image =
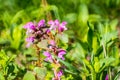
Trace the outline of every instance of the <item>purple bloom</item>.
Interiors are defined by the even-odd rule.
[[[27,29],[26,33],[27,35],[33,33],[36,29],[33,23],[31,22],[29,22],[22,28]]]
[[[31,46],[30,45],[34,42],[34,37],[29,37],[27,38],[26,39],[27,45],[26,46],[27,48]]]
[[[64,60],[66,59],[62,56],[67,53],[65,52],[67,51],[60,49],[58,52],[58,57],[62,59],[63,60]]]
[[[50,44],[53,46],[55,46],[55,41],[54,40],[50,40]]]
[[[48,21],[49,26],[50,25],[53,25],[55,23],[53,22],[55,21],[52,20]]]
[[[66,26],[67,22],[62,22],[58,27],[58,31],[61,32],[65,31],[66,30],[67,30]]]
[[[50,33],[50,29],[47,29],[46,32],[48,35]]]
[[[49,21],[48,23],[50,26],[50,28],[48,29],[53,30],[59,30],[57,31],[62,32],[68,29],[66,27],[67,22],[63,22],[60,24],[59,20],[51,21],[53,20]]]
[[[52,21],[52,20],[47,23],[50,25],[50,28],[48,29],[52,30],[56,30],[59,24],[60,24],[58,20]]]
[[[26,41],[29,42],[34,42],[34,37],[30,37],[26,38]]]
[[[57,73],[58,77],[61,77],[63,75],[63,71],[61,70]]]
[[[46,61],[48,61],[52,62],[52,55],[47,51],[46,51],[42,54],[44,54],[44,56],[48,57],[44,60]]]
[[[105,80],[109,80],[109,78],[108,73],[105,78]]]
[[[50,20],[48,23],[50,26],[49,30],[50,29],[51,30],[55,28],[55,26],[54,21]]]
[[[54,75],[58,76],[52,79],[53,80],[62,80],[59,78],[63,75],[63,71],[61,69],[58,73],[57,71],[57,74]]]
[[[36,34],[41,34],[41,31],[37,31]]]
[[[24,27],[24,29],[28,29],[35,30],[35,27],[33,23],[32,22],[28,22]]]
[[[56,19],[54,22],[54,23],[57,27],[60,23],[58,22],[60,21]]]
[[[40,20],[38,23],[38,28],[46,26],[45,25],[45,20]]]

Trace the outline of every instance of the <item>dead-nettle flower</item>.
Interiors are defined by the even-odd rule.
[[[46,57],[45,61],[48,61],[53,62],[52,56],[51,53],[50,53],[47,51],[46,50],[43,54],[45,55],[43,56],[47,56]]]
[[[64,32],[62,31],[67,30],[66,26],[67,22],[62,22],[61,24],[58,20],[52,21],[52,20],[47,23],[50,25],[50,30],[57,30],[59,32]]]
[[[27,44],[26,46],[27,48],[31,46],[32,44],[36,44],[42,41],[43,40],[47,40],[48,42],[47,41],[48,45],[46,50],[45,48],[43,54],[46,58],[45,59],[45,61],[51,62],[50,63],[58,65],[60,64],[58,59],[54,56],[56,56],[62,60],[65,60],[64,56],[66,53],[67,52],[63,49],[58,47],[55,38],[57,34],[59,34],[63,33],[63,31],[67,30],[66,26],[67,22],[64,22],[60,23],[59,20],[51,20],[47,22],[44,21],[46,20],[41,20],[37,23],[39,24],[36,24],[32,22],[28,22],[24,27],[24,29],[28,30],[26,32],[27,37],[26,40]],[[55,78],[54,76],[53,80],[60,80],[61,75],[62,77],[63,72],[62,70],[58,70],[54,69],[55,71],[54,72]],[[60,65],[59,69],[61,67]]]
[[[50,37],[50,33],[53,31],[59,34],[60,33],[61,33],[66,30],[67,30],[66,25],[68,23],[64,22],[60,23],[58,20],[52,21],[54,20],[49,21],[46,25],[45,20],[41,20],[37,23],[39,24],[35,24],[32,22],[28,22],[24,27],[24,29],[28,30],[26,32],[26,33],[28,37],[29,40],[26,40],[28,44],[27,46],[27,47],[31,46],[29,44],[30,44],[41,41],[42,40]]]
[[[107,74],[105,78],[105,80],[109,80],[109,75]]]
[[[51,79],[53,80],[60,80],[60,78],[63,74],[63,71],[61,70],[58,72],[57,72],[56,76],[59,76],[56,78]]]

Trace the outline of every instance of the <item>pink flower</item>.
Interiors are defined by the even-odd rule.
[[[27,29],[26,33],[27,35],[33,33],[36,29],[36,28],[32,22],[29,22],[22,28]]]
[[[58,52],[58,58],[62,58],[60,59],[64,60],[66,59],[62,56],[67,53],[65,52],[67,51],[60,49]]]
[[[26,39],[27,45],[26,46],[27,48],[31,46],[30,45],[34,42],[34,37],[29,37],[27,38]]]
[[[109,78],[108,73],[105,78],[105,80],[109,80]]]
[[[30,37],[26,38],[26,41],[29,42],[34,42],[34,37]]]
[[[50,26],[50,28],[48,29],[53,30],[55,27],[54,21],[50,20],[48,23]]]
[[[48,34],[50,33],[50,29],[47,29],[45,33]]]
[[[45,20],[40,20],[38,23],[38,28],[46,26],[45,25]]]
[[[58,27],[58,31],[61,32],[65,31],[66,30],[67,30],[66,26],[67,22],[62,22]]]
[[[54,40],[50,40],[50,45],[55,46],[56,45]]]
[[[48,29],[52,30],[56,30],[59,24],[60,24],[59,21],[60,20],[54,20],[56,21],[51,20],[47,23],[50,25],[50,28]]]
[[[22,28],[27,29],[35,30],[35,27],[33,23],[31,22],[29,22]]]
[[[42,54],[44,54],[44,56],[48,57],[44,60],[46,61],[48,61],[52,62],[52,55],[47,51],[46,51]]]
[[[57,74],[54,75],[58,76],[52,79],[53,80],[62,80],[59,78],[63,75],[63,71],[61,69],[58,73],[57,71]]]
[[[48,29],[53,30],[59,30],[57,31],[62,32],[68,29],[66,27],[67,22],[63,22],[60,24],[59,20],[51,21],[53,20],[49,21],[48,23],[50,26],[50,28]]]
[[[54,22],[54,23],[57,27],[60,23],[59,20],[56,19]]]
[[[57,73],[58,77],[61,77],[63,75],[63,71],[61,70]]]

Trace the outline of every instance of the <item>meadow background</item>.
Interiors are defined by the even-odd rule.
[[[61,61],[61,63],[65,65],[64,75],[61,78],[61,80],[105,80],[106,75],[109,75],[109,80],[119,80],[120,72],[120,0],[47,0],[47,4],[41,1],[46,1],[44,0],[0,0],[0,80],[51,80],[54,75],[51,69],[51,65],[50,64],[43,61],[42,64],[45,65],[40,68],[36,67],[37,56],[34,47],[26,48],[26,44],[25,39],[26,35],[24,30],[23,27],[27,22],[34,21],[38,22],[42,19],[48,20],[48,18],[50,18],[54,20],[57,19],[61,21],[65,21],[68,23],[67,26],[68,30],[66,31],[65,32],[61,39],[60,43],[63,48],[67,50],[67,54],[65,56],[65,61]],[[39,79],[35,79],[37,74],[37,77],[38,75]],[[40,44],[43,45],[45,44]]]

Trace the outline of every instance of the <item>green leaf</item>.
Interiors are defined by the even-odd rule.
[[[61,37],[61,35],[59,36],[60,40],[64,43],[68,43],[68,35],[67,34],[63,34]]]
[[[96,14],[90,14],[89,17],[88,21],[91,22],[97,22],[101,20],[101,16]]]
[[[20,26],[15,26],[13,31],[12,34],[13,41],[11,38],[11,47],[15,49],[18,49],[20,45],[21,38],[22,34],[21,35],[22,27],[21,29],[22,25],[18,25]]]
[[[24,75],[23,80],[35,80],[35,77],[32,72],[29,71]]]
[[[105,44],[111,40],[116,39],[114,38],[118,38],[117,37],[118,32],[116,31],[111,31],[113,32],[108,32],[102,36],[102,41],[101,39],[100,45],[101,45]]]
[[[77,31],[77,35],[80,36],[78,38],[84,42],[88,41],[87,40],[87,36],[88,28],[87,23],[89,15],[88,10],[88,8],[86,4],[80,4],[79,9],[78,16],[77,25],[79,25],[75,27],[77,28],[73,28]]]
[[[89,46],[91,52],[92,49],[93,37],[93,33],[92,29],[89,28],[87,39]]]
[[[9,13],[7,10],[6,13],[5,11],[2,17],[3,19],[2,20],[4,24],[5,28],[9,28],[11,19],[12,19],[12,17]]]
[[[100,55],[101,52],[102,54],[103,48],[101,45],[97,50],[95,54],[96,57]]]
[[[112,20],[110,23],[110,27],[112,31],[115,31],[118,23],[118,20],[116,19]]]
[[[7,74],[9,74],[14,71],[14,67],[15,68],[13,64],[11,63],[9,63],[8,68]]]
[[[85,25],[87,22],[89,16],[88,11],[87,5],[85,4],[80,4],[79,8],[78,21],[80,24],[81,25]]]
[[[71,13],[67,14],[64,18],[64,20],[68,22],[68,23],[72,23],[76,21],[77,17],[77,14],[75,13]]]
[[[21,10],[16,13],[11,21],[11,24],[16,23],[18,22],[23,15],[24,14],[24,10]]]
[[[109,66],[111,63],[115,61],[115,58],[111,57],[106,58],[100,60],[101,67],[104,63],[106,65],[104,66]]]
[[[59,12],[57,11],[59,11],[57,7],[58,6],[52,5],[51,4],[50,9],[53,10],[54,14],[56,18],[56,19],[60,20]]]
[[[0,65],[3,65],[1,66],[5,68],[8,60],[9,60],[9,57],[5,54],[4,50],[1,50],[0,55]]]
[[[47,71],[45,67],[36,67],[35,66],[34,71],[39,79],[40,80],[44,80],[47,73]]]
[[[87,24],[89,28],[90,29],[94,31],[94,25],[89,21],[87,21]]]
[[[99,72],[100,67],[100,63],[97,56],[96,58],[95,56],[94,63],[95,61],[94,66],[95,72]]]
[[[10,58],[5,54],[4,50],[1,50],[0,53],[0,58],[4,60],[8,60]]]
[[[101,73],[106,67],[111,66],[112,66],[111,62],[112,64],[116,59],[112,57],[106,57],[108,58],[101,59],[100,62],[100,68],[99,73]]]
[[[4,76],[1,70],[0,75],[0,80],[5,80]]]
[[[72,58],[77,61],[80,62],[81,60],[85,58],[85,52],[81,44],[77,43],[75,45],[75,49],[74,47],[73,52],[74,52],[71,57]]]
[[[96,36],[94,36],[93,39],[92,43],[92,47],[93,51],[92,51],[96,56],[97,52],[98,48],[99,50],[99,44]]]
[[[16,25],[14,24],[12,24],[10,30],[10,35],[12,40],[14,40],[13,35],[14,35],[13,32]]]
[[[114,79],[114,80],[118,80],[118,79],[120,75],[120,70],[116,75]]]
[[[70,72],[73,72],[74,73],[79,71],[71,64],[58,58],[57,59],[68,68]]]

